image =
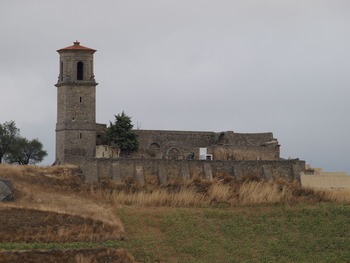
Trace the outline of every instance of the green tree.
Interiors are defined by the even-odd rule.
[[[122,155],[127,156],[132,152],[138,150],[139,145],[137,136],[133,130],[132,131],[133,126],[131,123],[131,118],[123,112],[121,114],[115,115],[115,123],[110,122],[110,126],[107,129],[106,134],[108,141],[116,144],[120,150]]]
[[[44,149],[43,151],[43,146],[41,142],[37,139],[34,139],[30,141],[25,138],[19,136],[15,138],[15,139],[11,145],[9,152],[6,154],[5,158],[7,162],[12,163],[23,165],[33,164],[41,162],[47,154],[47,153]]]
[[[0,163],[2,163],[2,160],[6,154],[10,151],[10,148],[12,144],[19,135],[19,130],[16,126],[14,121],[10,121],[8,122],[3,123],[5,124],[0,124]]]

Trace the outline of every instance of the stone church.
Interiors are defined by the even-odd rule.
[[[96,88],[98,84],[95,79],[94,72],[94,54],[97,50],[80,45],[77,40],[73,45],[57,50],[59,54],[59,75],[57,83],[57,112],[56,135],[56,164],[75,163],[84,167],[93,163],[102,163],[102,160],[109,160],[110,166],[114,167],[118,162],[124,165],[116,150],[106,144],[105,138],[106,124],[96,124]],[[232,131],[216,132],[189,131],[151,130],[135,130],[138,136],[139,144],[139,150],[127,158],[134,160],[134,166],[142,160],[163,160],[155,163],[167,166],[167,161],[181,160],[187,162],[200,160],[206,162],[221,162],[219,166],[228,166],[233,165],[240,171],[242,162],[253,161],[252,165],[263,165],[267,170],[272,169],[268,162],[285,161],[280,158],[280,145],[271,133],[236,133]],[[294,170],[303,170],[304,162],[296,160],[298,168],[294,165]],[[186,163],[183,167],[191,167],[192,163]],[[142,165],[142,174],[148,169]],[[186,173],[191,174],[190,168],[185,168]],[[99,169],[110,172],[112,168]],[[210,173],[216,170],[211,168]],[[158,166],[155,170],[160,171]],[[228,171],[234,170],[224,168]]]

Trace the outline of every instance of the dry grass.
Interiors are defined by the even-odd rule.
[[[283,203],[287,203],[293,200],[293,193],[291,188],[286,186],[287,185],[282,186],[276,183],[269,183],[260,181],[262,182],[247,182],[242,184],[238,191],[237,203],[241,205],[262,204]]]
[[[72,166],[38,167],[32,166],[11,166],[2,164],[0,167],[0,176],[12,180],[15,188],[15,202],[0,203],[2,208],[17,208],[31,210],[36,210],[74,216],[84,219],[83,223],[72,228],[61,228],[58,232],[53,231],[58,236],[51,235],[50,231],[46,231],[46,240],[57,240],[57,236],[66,237],[79,237],[79,233],[90,233],[90,237],[84,237],[83,240],[107,240],[124,239],[125,235],[124,226],[113,210],[114,208],[109,204],[103,201],[81,195],[80,192],[84,185],[83,181],[78,175],[79,171],[76,167]],[[60,241],[65,240],[60,237]]]
[[[333,202],[340,203],[350,203],[350,189],[331,189],[327,190],[316,190],[316,192],[320,195],[324,196],[325,199]]]
[[[226,185],[220,182],[212,184],[208,191],[208,195],[212,203],[213,202],[226,202],[227,200],[231,200],[235,197],[233,189],[228,185]]]
[[[122,233],[124,230],[121,223],[112,212],[112,208],[116,206],[131,205],[151,207],[156,206],[182,207],[205,206],[222,203],[232,206],[285,203],[331,201],[336,202],[350,202],[350,190],[318,190],[302,188],[298,182],[290,182],[280,179],[268,183],[260,178],[246,177],[238,181],[228,175],[211,181],[198,177],[185,181],[178,178],[172,180],[165,185],[158,186],[154,180],[148,179],[145,185],[140,185],[131,178],[122,182],[104,181],[93,184],[87,184],[78,176],[80,172],[78,168],[73,166],[38,167],[32,166],[18,166],[0,165],[0,176],[16,181],[17,195],[21,197],[16,203],[17,207],[24,207],[81,216],[101,221],[110,224],[118,224]]]
[[[65,178],[69,178],[76,175],[79,171],[78,167],[73,165],[51,166],[44,166],[20,165],[16,165],[0,164],[0,176],[6,177],[17,178],[23,178],[23,175],[28,176],[32,176],[45,175],[45,177],[61,178],[61,179]]]
[[[85,194],[99,200],[104,200],[109,202],[115,206],[122,205],[127,205],[153,207],[161,206],[176,207],[183,207],[206,206],[220,204],[226,204],[232,207],[246,205],[271,204],[286,204],[302,202],[316,202],[323,201],[346,202],[350,202],[350,192],[342,191],[319,191],[312,189],[302,188],[298,182],[289,182],[279,179],[272,182],[268,182],[254,178],[246,178],[241,181],[236,181],[228,178],[218,179],[211,181],[199,178],[195,178],[188,181],[175,180],[166,185],[156,187],[147,185],[141,186],[136,183],[128,181],[124,183],[107,182],[103,182],[96,184],[85,190]],[[104,187],[109,184],[109,187]]]
[[[136,205],[151,206],[174,206],[178,207],[185,206],[185,207],[198,205],[204,202],[204,197],[191,189],[182,189],[178,192],[174,193],[170,193],[165,189],[158,189],[151,192],[141,191],[134,193],[130,193],[123,191],[119,192],[113,191],[113,193],[108,196],[109,200],[114,204]]]

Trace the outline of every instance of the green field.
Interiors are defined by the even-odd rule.
[[[91,242],[42,244],[38,243],[27,244],[19,243],[0,243],[0,249],[37,249],[99,247],[125,247],[140,262],[350,262],[350,206],[337,204],[321,203],[310,205],[280,206],[260,206],[229,208],[222,207],[214,208],[150,208],[128,207],[116,209],[116,212],[122,220],[128,234],[125,241],[111,241],[100,243]]]

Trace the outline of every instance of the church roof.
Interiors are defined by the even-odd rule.
[[[83,46],[80,45],[80,42],[76,41],[75,40],[74,45],[67,47],[57,50],[57,52],[66,51],[82,51],[93,52],[91,53],[97,52],[95,51],[97,50],[93,49]]]

